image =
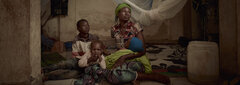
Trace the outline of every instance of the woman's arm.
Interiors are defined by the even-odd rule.
[[[85,54],[80,58],[79,58],[78,62],[78,66],[81,67],[87,67],[88,65],[88,56],[90,56],[89,52],[88,52]]]

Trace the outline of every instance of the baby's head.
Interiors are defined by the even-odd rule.
[[[86,19],[82,19],[78,21],[77,24],[77,30],[81,33],[83,33],[88,34],[90,29],[88,22]]]
[[[90,48],[92,56],[98,57],[96,56],[100,57],[102,55],[105,48],[105,47],[102,41],[98,40],[95,40],[91,42]]]

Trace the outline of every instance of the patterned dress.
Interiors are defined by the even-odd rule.
[[[143,31],[142,27],[137,23],[134,23],[129,20],[125,25],[126,25],[126,28],[124,29],[122,29],[119,23],[118,23],[112,27],[111,32],[112,39],[113,38],[115,38],[117,47],[120,48],[125,48],[125,44],[128,40],[129,39],[133,37],[138,37],[138,34]],[[143,55],[143,56],[130,60],[131,61],[137,61],[143,63],[143,64],[145,68],[145,72],[147,73],[151,73],[152,71],[151,65],[149,60],[146,55]],[[123,51],[119,50],[108,57],[108,55],[106,58],[107,60],[106,59],[107,65],[107,67],[111,67],[112,66],[108,66],[112,64],[108,64],[108,62],[114,64],[115,62],[120,56],[119,55],[123,56],[122,55],[122,53],[124,54],[128,53],[132,53],[134,52],[130,52],[127,50]],[[110,60],[115,60],[114,62],[107,61]]]
[[[114,69],[103,69],[97,64],[86,67],[84,73],[83,77],[80,78],[74,82],[74,85],[95,85],[95,84],[100,82],[101,80],[105,78],[109,82],[115,85],[116,84],[121,84],[128,83],[132,81],[136,80],[137,76],[137,72],[144,72],[144,66],[139,62],[126,62],[120,67],[118,67]]]
[[[137,37],[138,33],[143,31],[142,27],[137,23],[136,24],[131,22],[132,21],[128,21],[127,25],[125,29],[121,29],[120,27],[120,23],[119,25],[118,23],[111,28],[111,36],[113,39],[114,37],[118,48],[124,48],[124,44],[125,44],[127,40],[133,37]]]

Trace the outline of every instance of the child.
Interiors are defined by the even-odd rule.
[[[79,78],[79,76],[82,72],[83,69],[78,66],[78,62],[79,58],[81,61],[81,57],[85,54],[85,52],[89,51],[89,46],[92,40],[98,40],[98,37],[89,33],[90,28],[87,20],[83,19],[82,19],[77,22],[77,29],[79,32],[79,33],[75,38],[73,42],[72,49],[73,49],[72,52],[73,57],[71,58],[56,64],[46,67],[43,68],[44,74],[44,80],[56,80],[72,78]]]
[[[98,36],[90,34],[89,32],[90,28],[87,20],[83,19],[82,19],[78,21],[77,24],[77,29],[79,32],[79,33],[75,38],[73,42],[72,49],[72,51],[73,57],[77,57],[77,56],[79,57],[84,55],[85,53],[85,52],[89,51],[89,46],[91,42],[91,41],[100,39],[98,37]]]
[[[90,46],[90,51],[86,52],[84,56],[80,57],[76,57],[80,59],[78,62],[78,66],[81,67],[85,67],[95,64],[100,64],[100,66],[104,69],[106,69],[105,58],[104,60],[103,52],[105,48],[102,42],[98,40],[94,41],[93,40]]]
[[[85,67],[84,72],[84,73],[83,77],[82,77],[76,81],[75,82],[74,84],[77,85],[94,85],[96,83],[100,82],[101,78],[101,74],[104,68],[105,69],[106,69],[105,58],[104,60],[103,52],[105,47],[104,46],[102,42],[98,40],[96,41],[92,41],[91,45],[90,46],[90,51],[86,52],[82,57],[76,57],[80,59],[78,62],[79,67]]]

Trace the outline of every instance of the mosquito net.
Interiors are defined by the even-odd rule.
[[[132,20],[146,26],[150,25],[156,21],[161,22],[167,19],[174,17],[184,6],[187,0],[157,0],[153,3],[157,3],[157,7],[156,8],[152,8],[153,2],[153,0],[116,0],[114,1],[118,4],[122,3],[126,3],[130,5],[132,8]]]

